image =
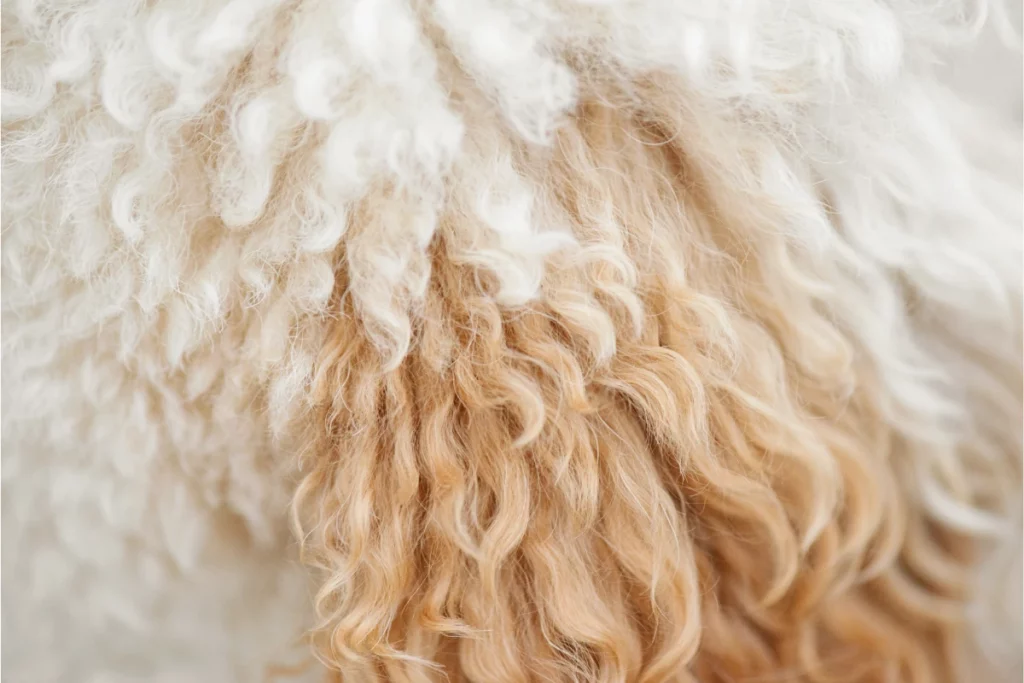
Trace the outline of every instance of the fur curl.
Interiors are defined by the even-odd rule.
[[[1005,135],[935,81],[934,55],[984,21],[984,4],[857,0],[770,2],[406,0],[132,2],[24,1],[3,5],[4,622],[21,634],[3,646],[14,680],[117,680],[132,676],[251,681],[308,627],[321,660],[351,681],[512,681],[951,680],[973,633],[986,645],[983,661],[1007,681],[1020,669],[1020,614],[984,610],[985,546],[1019,534],[1021,367],[1021,192]],[[303,557],[317,582],[312,606],[293,558],[285,512],[290,502]]]

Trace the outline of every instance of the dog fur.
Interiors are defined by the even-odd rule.
[[[937,54],[978,32],[987,5],[938,0],[16,0],[3,4],[3,654],[5,682],[254,681],[282,673],[319,681],[331,670],[347,681],[866,681],[1009,681],[1021,678],[1020,547],[1022,324],[1021,141],[938,83]]]

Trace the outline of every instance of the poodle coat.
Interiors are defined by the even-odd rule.
[[[925,0],[13,0],[3,3],[3,678],[10,683],[242,682],[272,680],[421,683],[844,681],[926,683],[1019,680],[1022,279],[1020,140],[941,85],[934,72],[942,51],[977,34],[986,3]]]

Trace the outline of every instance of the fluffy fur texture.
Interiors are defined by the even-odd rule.
[[[200,0],[186,1],[14,0],[3,5],[3,597],[5,681],[253,681],[302,659],[307,631],[320,661],[347,681],[889,681],[1012,680],[1021,673],[1020,585],[1021,239],[1020,144],[935,82],[935,53],[980,27],[985,6],[920,0],[515,0]],[[321,664],[296,674],[322,679]]]

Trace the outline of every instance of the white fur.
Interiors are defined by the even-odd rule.
[[[13,683],[147,680],[258,681],[266,664],[302,658],[289,647],[308,625],[309,596],[283,520],[294,480],[288,420],[301,408],[334,282],[333,250],[344,242],[351,297],[382,353],[393,366],[406,354],[430,273],[427,253],[443,203],[457,203],[482,226],[451,249],[496,275],[498,301],[516,306],[537,296],[547,256],[561,250],[622,265],[621,254],[583,252],[559,226],[541,224],[534,209],[535,193],[498,142],[468,124],[491,116],[527,143],[543,146],[572,111],[580,85],[566,55],[585,55],[606,74],[674,73],[691,87],[699,105],[729,124],[758,130],[776,153],[757,182],[794,217],[782,226],[837,286],[820,295],[886,370],[892,419],[920,427],[936,448],[922,472],[922,495],[938,517],[976,532],[1001,533],[996,519],[946,496],[950,435],[982,419],[1014,424],[1020,417],[940,342],[923,342],[890,274],[899,270],[933,298],[932,321],[955,311],[958,327],[943,333],[969,337],[981,352],[1014,357],[1020,320],[1020,192],[997,162],[1014,137],[1000,137],[985,120],[934,81],[934,54],[975,30],[981,6],[916,0],[521,0],[159,0],[12,0],[3,5],[3,480],[4,676]],[[493,110],[466,112],[448,93],[456,79],[470,80]],[[349,223],[360,201],[379,196],[384,209],[371,222]],[[837,231],[820,208],[817,183],[827,186],[844,225]],[[598,334],[599,355],[611,354],[615,338]]]

